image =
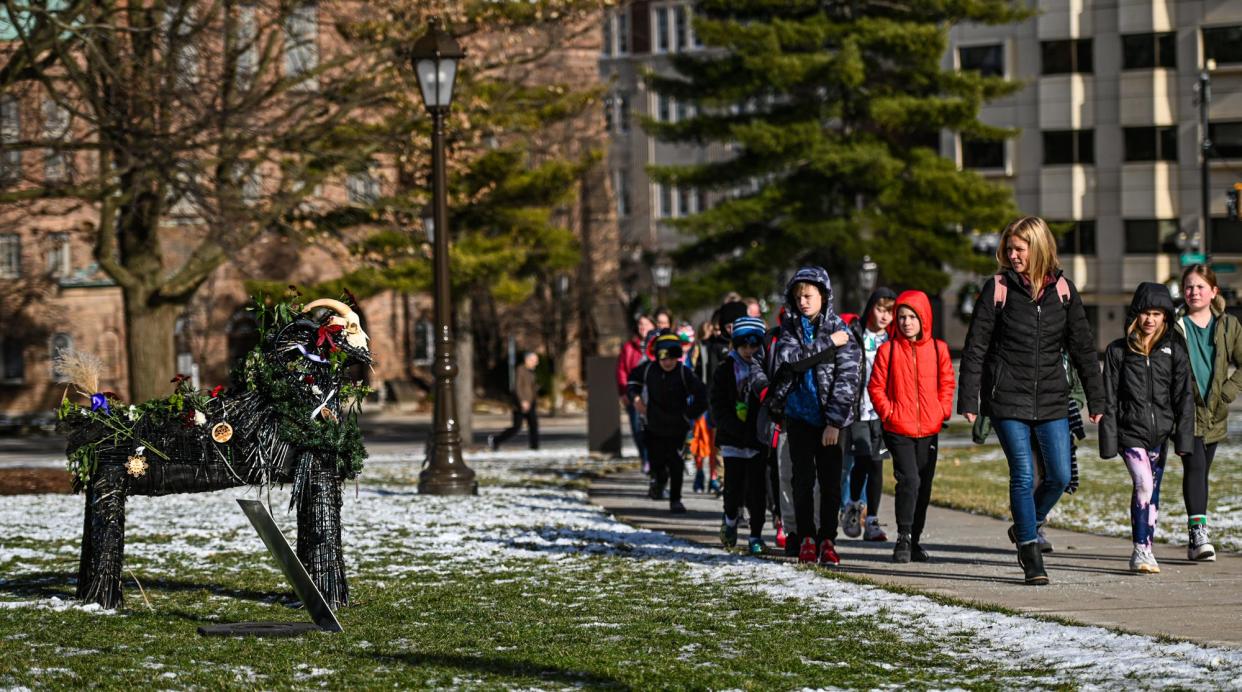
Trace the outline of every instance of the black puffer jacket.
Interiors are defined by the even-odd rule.
[[[1127,329],[1143,311],[1158,309],[1165,313],[1166,330],[1147,357],[1129,348],[1126,337],[1113,341],[1106,350],[1103,376],[1107,402],[1099,433],[1100,457],[1110,458],[1127,448],[1156,449],[1174,432],[1173,445],[1179,455],[1193,452],[1195,412],[1189,358],[1184,342],[1174,332],[1175,309],[1168,289],[1160,284],[1143,282],[1136,290],[1127,314]]]
[[[695,420],[706,411],[708,406],[706,387],[693,371],[681,363],[668,373],[655,361],[646,361],[635,367],[630,373],[627,389],[628,398],[641,397],[646,403],[645,429],[653,436],[664,438],[684,437],[693,425]]]
[[[716,427],[716,446],[729,446],[748,449],[762,449],[757,430],[757,421],[759,417],[760,401],[756,393],[749,390],[751,378],[742,385],[747,390],[745,401],[748,407],[745,422],[739,419],[736,405],[739,401],[739,393],[734,368],[734,360],[730,357],[723,360],[713,375],[709,391],[709,401],[712,420]]]
[[[1003,273],[1009,295],[1002,310],[995,305],[994,278],[985,282],[978,300],[961,358],[958,413],[981,413],[994,418],[1029,420],[1053,420],[1067,417],[1068,385],[1061,359],[1064,350],[1083,383],[1090,412],[1094,414],[1104,412],[1105,400],[1094,338],[1076,287],[1069,283],[1069,304],[1063,304],[1054,283],[1047,284],[1038,302],[1032,299],[1030,291],[1014,271],[1006,269]],[[1058,270],[1053,278],[1062,276]]]

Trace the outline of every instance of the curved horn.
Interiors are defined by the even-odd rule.
[[[303,313],[309,312],[317,307],[326,307],[333,310],[343,317],[354,313],[348,306],[339,300],[322,298],[315,300],[303,307]]]

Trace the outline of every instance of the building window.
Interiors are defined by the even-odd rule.
[[[678,208],[676,214],[678,216],[686,216],[697,212],[693,207],[696,200],[691,189],[681,187],[677,187],[677,198]]]
[[[412,360],[415,366],[429,366],[433,363],[435,346],[434,336],[436,327],[432,321],[424,319],[419,319],[413,325],[414,334]]]
[[[673,99],[669,96],[665,94],[657,94],[656,98],[657,100],[656,118],[658,122],[673,122]]]
[[[3,382],[10,384],[20,384],[24,379],[24,344],[12,337],[0,337],[0,355],[3,359]]]
[[[1209,138],[1212,143],[1214,156],[1221,158],[1242,158],[1242,121],[1233,121],[1231,122],[1215,122],[1209,123]]]
[[[198,52],[193,42],[196,30],[195,21],[195,9],[193,5],[174,0],[166,5],[161,19],[163,32],[176,72],[176,83],[182,87],[192,87],[197,80]]]
[[[1094,256],[1096,252],[1096,231],[1095,220],[1081,220],[1079,221],[1057,222],[1048,222],[1058,228],[1068,224],[1069,228],[1059,235],[1057,241],[1057,249],[1058,255],[1075,255]]]
[[[966,46],[958,48],[958,62],[960,71],[976,71],[983,77],[1003,77],[1005,72],[1003,44],[993,44],[978,46]]]
[[[22,157],[21,150],[8,145],[18,142],[21,136],[20,103],[17,98],[10,96],[0,97],[0,185],[7,185],[15,182],[20,178]]]
[[[21,277],[21,245],[20,236],[15,233],[0,234],[0,278],[10,279]]]
[[[59,381],[63,375],[56,366],[58,358],[66,354],[73,349],[73,339],[68,333],[56,333],[51,338],[49,345],[49,359],[52,364],[52,376],[54,380]]]
[[[602,41],[601,51],[604,56],[611,56],[614,52],[614,47],[613,43],[614,39],[613,25],[615,21],[615,14],[611,12],[605,12],[603,16]]]
[[[631,111],[630,104],[630,96],[627,94],[620,94],[617,102],[618,110],[616,117],[620,132],[625,133],[630,132]]]
[[[616,54],[623,55],[630,53],[630,18],[628,8],[624,8],[616,14]]]
[[[313,90],[318,88],[318,79],[312,74],[318,67],[319,62],[318,39],[318,20],[317,3],[308,2],[293,6],[284,20],[285,52],[285,75],[290,78],[300,78],[296,88],[303,90]]]
[[[70,127],[70,115],[67,109],[52,99],[45,99],[42,105],[43,126],[42,137],[49,142],[63,143],[67,138]],[[49,147],[46,151],[44,162],[44,176],[46,181],[54,183],[66,181],[70,177],[69,153],[57,147]]]
[[[1124,143],[1124,160],[1130,162],[1153,161],[1177,161],[1178,157],[1177,136],[1177,126],[1164,126],[1162,127],[1129,127],[1123,128]]]
[[[669,51],[670,45],[670,22],[671,8],[664,6],[658,6],[654,8],[656,33],[655,48],[655,53],[664,53]]]
[[[1125,253],[1133,255],[1150,255],[1163,253],[1178,254],[1177,238],[1179,230],[1177,219],[1145,219],[1143,220],[1124,220]]]
[[[616,210],[619,218],[629,217],[631,206],[627,172],[621,170],[614,170],[613,175],[614,192],[616,199]]]
[[[614,94],[605,99],[603,105],[605,130],[610,133],[616,131],[616,127],[614,111],[615,102],[617,98]]]
[[[676,120],[679,122],[684,121],[694,116],[696,110],[693,105],[681,100],[676,100],[675,105]]]
[[[657,186],[658,207],[657,205],[657,218],[671,218],[674,214],[674,187],[660,182]]]
[[[353,172],[347,176],[346,184],[349,203],[356,205],[373,205],[380,197],[379,181],[369,171]]]
[[[251,86],[257,67],[258,61],[256,7],[255,3],[244,3],[238,7],[237,15],[236,44],[234,48],[237,53],[236,65],[234,74],[235,82],[240,88],[247,89]]]
[[[1174,32],[1122,35],[1123,69],[1169,68],[1174,70],[1177,66],[1176,53],[1176,34]]]
[[[1076,73],[1089,74],[1093,72],[1092,46],[1092,39],[1051,40],[1041,42],[1041,73],[1045,75]]]
[[[71,261],[69,237],[67,233],[50,233],[49,238],[49,243],[47,255],[47,271],[50,276],[59,278],[68,276],[71,272]]]
[[[1094,131],[1090,129],[1081,130],[1049,130],[1043,132],[1044,165],[1085,164],[1094,163]]]
[[[1219,254],[1242,255],[1242,220],[1231,220],[1224,217],[1212,217],[1210,227],[1210,246],[1213,252]]]
[[[1202,32],[1204,51],[1204,58],[1214,60],[1219,64],[1232,63],[1242,63],[1242,25],[1203,28]]]
[[[682,4],[673,8],[675,37],[674,48],[677,52],[684,51],[690,47],[689,33],[690,33],[688,8]]]
[[[1005,169],[1005,141],[999,141],[970,139],[964,134],[961,139],[962,167],[968,169]]]

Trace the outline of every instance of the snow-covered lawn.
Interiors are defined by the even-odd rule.
[[[0,506],[0,687],[96,684],[120,685],[157,678],[169,686],[296,686],[591,687],[969,687],[1135,686],[1230,687],[1242,679],[1242,653],[960,607],[828,577],[818,570],[734,555],[620,523],[590,504],[583,491],[546,485],[548,478],[570,480],[601,465],[563,450],[538,453],[508,452],[467,459],[486,481],[477,498],[420,497],[410,483],[418,472],[407,458],[396,455],[372,460],[368,481],[346,493],[345,539],[354,605],[340,614],[346,633],[291,640],[205,640],[194,636],[195,625],[210,621],[299,619],[281,599],[288,591],[234,500],[241,491],[130,500],[126,565],[147,590],[151,610],[128,581],[126,611],[112,612],[69,604],[82,522],[82,498],[52,495],[9,497]],[[276,521],[291,529],[286,492],[272,491]]]

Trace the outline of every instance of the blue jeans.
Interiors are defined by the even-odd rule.
[[[1063,493],[1070,479],[1070,432],[1067,418],[1043,421],[1033,421],[993,418],[992,423],[1008,461],[1010,475],[1009,488],[1011,507],[1018,544],[1037,541],[1036,524],[1044,521]],[[1035,470],[1035,459],[1032,449],[1032,437],[1039,446],[1039,453],[1044,465],[1044,478],[1038,489],[1033,489]]]
[[[633,440],[638,451],[641,461],[648,462],[649,460],[647,448],[645,441],[645,436],[640,417],[633,404],[626,405],[626,412],[628,416]]]

